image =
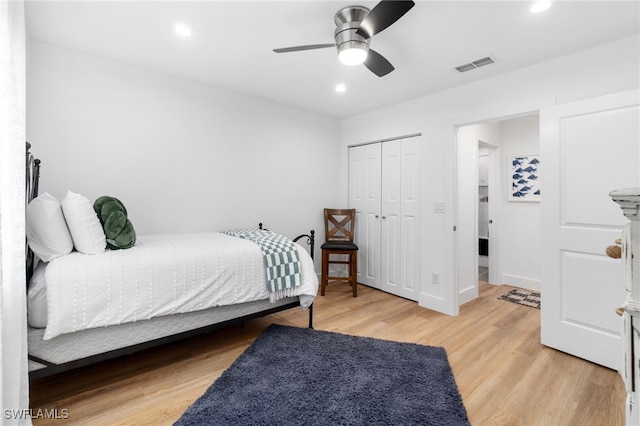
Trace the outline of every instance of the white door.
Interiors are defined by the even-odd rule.
[[[619,369],[621,361],[620,338],[622,323],[614,310],[626,299],[620,261],[605,256],[605,248],[620,237],[622,228],[626,221],[608,194],[615,189],[640,186],[640,128],[639,92],[635,90],[552,107],[541,111],[541,160],[540,169],[544,176],[541,200],[542,229],[541,242],[541,291],[542,297],[541,320],[541,340],[543,344],[614,369]]]
[[[356,209],[356,219],[355,242],[359,247],[357,281],[375,288],[380,288],[379,276],[380,272],[380,226],[381,222],[380,215],[381,202],[380,198],[381,190],[381,143],[353,147],[349,148],[349,206]]]
[[[382,189],[380,271],[381,290],[413,300],[417,300],[419,281],[418,275],[419,267],[418,189],[418,165],[417,161],[419,144],[417,138],[412,138],[386,142],[382,144]]]

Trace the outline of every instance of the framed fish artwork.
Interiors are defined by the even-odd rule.
[[[510,176],[508,180],[509,184],[508,201],[540,201],[540,178],[539,171],[540,159],[538,154],[531,154],[529,155],[518,155],[509,157],[509,166],[508,168]]]

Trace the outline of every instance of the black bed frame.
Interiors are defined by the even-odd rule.
[[[41,161],[34,158],[30,151],[31,146],[30,142],[26,142],[26,194],[25,201],[26,205],[38,195],[38,189],[40,173],[40,167]],[[29,247],[25,239],[25,244],[26,250],[25,254],[26,258],[26,282],[27,288],[30,281],[34,268],[34,254]]]
[[[37,357],[29,355],[29,359],[47,367],[28,372],[31,380],[32,380],[123,356],[205,333],[231,325],[301,306],[297,301],[271,308],[206,326],[137,344],[102,353],[61,364],[55,364]],[[30,151],[31,145],[28,141],[26,147],[26,204],[37,197],[40,173],[41,161],[33,156]],[[308,234],[302,234],[294,238],[294,243],[306,237],[306,242],[309,246],[311,259],[314,259],[315,237],[315,230],[310,230]],[[34,254],[26,243],[26,264],[27,286],[33,273],[34,267]],[[308,310],[308,328],[313,328],[313,303]],[[266,230],[261,222],[258,228]]]

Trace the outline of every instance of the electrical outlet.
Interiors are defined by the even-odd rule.
[[[435,284],[439,284],[439,273],[435,272],[432,272],[432,283]]]

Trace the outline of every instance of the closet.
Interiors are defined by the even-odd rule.
[[[358,282],[412,300],[418,300],[420,277],[419,246],[419,166],[418,159],[419,137],[410,137],[356,146],[349,148],[349,208],[356,208],[356,226],[355,241],[359,247],[358,260]]]

